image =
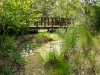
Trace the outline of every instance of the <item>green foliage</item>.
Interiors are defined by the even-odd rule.
[[[55,51],[53,49],[53,52],[49,53],[49,57],[46,58],[49,58],[45,60],[47,60],[46,63],[48,65],[53,66],[53,69],[56,69],[55,72],[59,70],[59,73],[56,74],[61,75],[79,75],[83,73],[88,75],[89,73],[88,74],[89,69],[88,71],[89,68],[92,69],[94,66],[95,68],[95,59],[98,49],[99,46],[97,45],[99,44],[95,38],[91,33],[87,27],[85,27],[84,23],[79,23],[78,25],[74,26],[70,25],[72,26],[69,26],[65,36],[63,39],[61,47],[61,53],[58,57]],[[86,66],[86,62],[87,64],[89,66]],[[86,69],[87,71],[85,71]]]
[[[57,0],[54,7],[53,11],[53,15],[59,17],[68,17],[75,18],[77,16],[78,18],[79,14],[78,13],[80,12],[81,8],[80,1],[78,0],[70,0],[72,1],[68,0]]]
[[[50,64],[55,64],[57,61],[57,57],[55,51],[51,52],[49,52],[48,59],[50,60],[48,60]]]
[[[55,33],[58,35],[60,36],[58,37],[64,38],[66,33],[65,29],[60,28],[58,29],[57,29]]]
[[[99,32],[100,30],[100,20],[99,22],[100,16],[100,12],[99,14],[100,10],[100,6],[98,5],[96,5],[92,7],[91,10],[90,17],[90,21],[91,23],[90,24],[93,32]]]
[[[98,1],[91,1],[91,3],[89,3],[89,1],[84,2],[86,3],[81,3],[82,7],[84,13],[80,13],[84,16],[82,16],[84,20],[85,24],[88,28],[89,30],[90,28],[90,30],[93,34],[98,33],[100,28],[100,24],[99,20],[100,16],[99,17],[100,13],[99,14],[100,10],[100,4],[98,3],[96,2]],[[81,19],[82,19],[82,18],[81,17]]]
[[[48,16],[53,17],[51,16],[56,17],[54,16],[59,17],[73,17],[80,16],[76,14],[79,13],[81,9],[80,1],[78,0],[70,0],[72,1],[68,0],[35,0],[33,4],[32,5],[33,9],[34,8],[42,14],[42,16]]]
[[[32,7],[36,9],[41,15],[42,16],[44,17],[45,15],[45,17],[50,16],[51,16],[53,7],[55,5],[56,1],[57,0],[35,0],[33,4],[32,2]]]
[[[18,63],[20,64],[23,60],[24,62],[24,60],[20,54],[20,52],[18,51],[21,51],[17,49],[21,49],[17,47],[19,46],[15,43],[14,38],[14,37],[7,36],[3,36],[1,40],[3,41],[1,41],[0,52],[0,56],[3,57],[7,56],[10,57],[13,62]]]
[[[9,55],[10,59],[15,63],[18,64],[22,64],[24,61],[24,59],[19,52],[11,52]]]
[[[65,54],[64,55],[68,54],[67,55],[70,53],[70,49],[71,51],[73,47],[74,49],[76,42],[76,32],[75,34],[76,29],[74,27],[72,28],[69,27],[68,30],[68,32],[66,32],[65,37],[63,40],[62,49],[64,51],[61,51]]]
[[[7,67],[4,67],[2,73],[1,71],[1,75],[17,75],[15,74],[14,73],[15,69],[11,69],[9,66],[5,66]]]
[[[45,64],[44,68],[49,67],[47,68],[52,67],[54,68],[52,68],[57,75],[69,75],[69,65],[65,62],[67,61],[63,60],[61,56],[57,56],[56,52],[54,50],[53,52],[49,52],[49,53],[46,60],[45,59]],[[51,71],[50,74],[52,74]],[[57,74],[56,72],[57,70]]]
[[[8,1],[10,0],[5,0],[3,3],[2,9],[0,11],[0,15],[1,13],[0,18],[0,25],[4,31],[5,32],[6,30],[6,33],[11,32],[9,33],[17,34],[19,31],[23,33],[26,29],[27,31],[27,27],[32,24],[33,19],[36,14],[34,13],[34,9],[32,9],[29,7],[30,5],[33,1],[34,0],[27,0],[29,1],[26,0],[22,1],[24,0],[20,1],[22,0],[16,0]]]
[[[9,53],[13,51],[17,50],[17,45],[14,41],[14,37],[6,36],[2,36],[1,40],[0,53],[1,56],[8,56]]]
[[[24,63],[24,59],[21,55],[20,52],[21,52],[19,47],[18,49],[18,46],[16,42],[14,41],[14,37],[5,35],[4,35],[2,36],[0,42],[1,40],[0,45],[0,60],[1,62],[0,67],[1,67],[0,71],[0,75],[19,75],[14,73],[16,73],[16,70],[18,73],[18,70],[15,69],[18,68],[19,70],[20,66],[21,68]],[[5,59],[4,60],[4,61],[1,60]]]
[[[45,64],[55,67],[53,68],[58,70],[58,74],[56,75],[78,75],[82,74],[84,72],[88,72],[83,69],[92,68],[90,69],[95,68],[95,58],[99,47],[97,38],[91,34],[90,30],[86,27],[90,26],[91,30],[95,32],[99,32],[100,26],[99,17],[100,19],[100,6],[95,4],[94,5],[92,4],[87,3],[85,4],[82,3],[80,4],[79,0],[54,0],[56,1],[50,0],[42,0],[44,1],[36,0],[34,4],[33,2],[33,7],[37,9],[37,11],[35,14],[35,10],[30,7],[33,1],[31,0],[16,0],[8,1],[10,0],[5,0],[3,4],[0,8],[0,30],[4,31],[3,32],[3,36],[0,36],[0,56],[4,57],[5,56],[9,56],[10,58],[14,63],[21,64],[24,59],[21,56],[18,50],[17,44],[14,41],[14,37],[8,36],[4,34],[13,33],[15,36],[20,30],[22,34],[26,31],[27,31],[27,27],[33,23],[32,21],[36,21],[32,19],[35,17],[41,16],[37,13],[41,13],[43,17],[44,16],[48,16],[67,17],[74,17],[74,18],[78,17],[79,18],[75,20],[79,20],[81,18],[82,21],[83,19],[85,23],[79,23],[79,25],[72,26],[72,25],[68,27],[67,32],[63,29],[59,29],[55,32],[62,38],[63,38],[61,50],[61,55],[57,56],[56,52],[55,51],[50,53],[45,61]],[[48,33],[40,33],[36,35],[36,42],[40,43],[38,44],[44,43],[55,40],[59,40],[58,36],[55,36],[55,37]],[[13,75],[14,69],[13,71],[10,67],[6,66],[3,70],[2,75]],[[90,66],[86,66],[86,64],[88,65]],[[87,75],[87,73],[84,73],[85,74]]]
[[[43,43],[51,41],[54,41],[60,39],[58,36],[51,34],[47,32],[41,32],[36,35],[37,42]]]

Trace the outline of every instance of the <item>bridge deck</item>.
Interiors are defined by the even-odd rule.
[[[68,26],[69,25],[73,23],[75,21],[73,19],[69,18],[61,18],[47,17],[42,17],[38,18],[38,20],[36,22],[35,21],[33,25],[28,28],[36,30],[38,31],[38,29],[52,29],[63,28],[67,28]]]
[[[61,28],[59,27],[63,28],[66,28],[68,26],[62,26],[56,25],[50,26],[48,25],[44,26],[40,25],[36,26],[32,25],[34,26],[30,26],[29,28],[34,28],[32,29],[37,28]]]

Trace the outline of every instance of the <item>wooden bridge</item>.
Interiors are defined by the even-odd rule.
[[[63,18],[49,17],[40,17],[35,19],[38,21],[34,22],[34,24],[28,28],[33,29],[36,31],[38,31],[40,29],[48,29],[49,31],[49,29],[53,30],[59,28],[67,28],[68,26],[69,25],[73,23],[74,23],[74,19],[68,18]]]

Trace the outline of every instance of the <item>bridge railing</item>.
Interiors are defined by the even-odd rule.
[[[37,27],[41,26],[45,27],[48,26],[52,27],[57,26],[63,27],[61,26],[66,26],[74,22],[74,20],[70,18],[63,18],[49,17],[40,17],[36,19],[39,19],[35,22],[34,23],[33,25]]]

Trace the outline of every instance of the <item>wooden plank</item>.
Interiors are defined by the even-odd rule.
[[[41,29],[52,28],[52,26],[45,26],[47,27],[42,26],[38,26],[38,30],[39,29]],[[53,28],[61,28],[60,26],[54,25],[53,24]],[[32,26],[28,28],[32,29],[36,29],[37,27],[35,26]],[[62,26],[62,28],[65,28],[68,26]]]

